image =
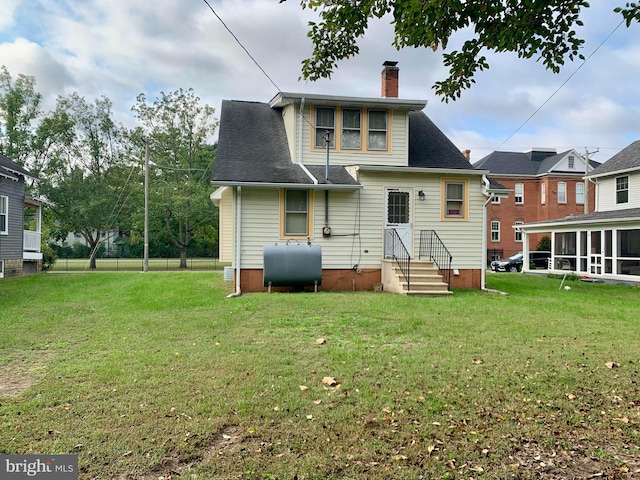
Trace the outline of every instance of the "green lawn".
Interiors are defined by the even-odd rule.
[[[461,290],[446,298],[417,298],[371,292],[267,294],[247,294],[228,300],[232,285],[217,272],[51,274],[0,281],[0,454],[79,454],[80,479],[372,479],[485,478],[489,479],[640,478],[640,289],[568,280],[571,290],[559,290],[561,279],[510,274],[488,274],[487,287],[509,292],[509,296]]]

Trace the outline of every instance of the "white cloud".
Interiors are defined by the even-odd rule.
[[[489,55],[490,70],[477,73],[476,82],[457,102],[443,104],[430,87],[447,74],[440,53],[425,49],[405,49],[398,53],[392,45],[393,31],[388,18],[373,22],[360,45],[361,54],[340,63],[332,79],[315,82],[298,81],[302,60],[312,52],[307,23],[317,15],[309,10],[302,10],[298,1],[275,2],[271,0],[222,0],[209,3],[280,89],[287,91],[326,93],[375,97],[380,95],[380,73],[383,60],[400,61],[400,97],[429,100],[426,112],[460,149],[471,148],[474,161],[494,150],[524,150],[533,146],[582,149],[586,145],[621,149],[635,139],[640,100],[636,84],[640,74],[640,28],[636,23],[630,28],[620,27],[552,98],[548,99],[582,62],[568,63],[559,75],[551,74],[540,62],[519,59],[511,54]],[[90,100],[104,94],[111,99],[121,122],[134,124],[130,109],[140,92],[152,101],[160,92],[192,87],[203,100],[218,109],[222,98],[267,101],[278,92],[203,1],[161,0],[134,3],[129,0],[35,0],[31,2],[4,0],[0,6],[1,60],[14,76],[23,73],[35,76],[40,90],[51,105],[56,96],[76,91]],[[591,55],[622,20],[606,2],[595,2],[584,13],[584,55]]]

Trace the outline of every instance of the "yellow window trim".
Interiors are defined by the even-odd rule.
[[[279,233],[281,239],[302,239],[306,240],[308,237],[312,239],[314,238],[313,229],[314,221],[313,223],[314,200],[313,190],[292,187],[287,189],[280,189],[279,195],[280,207],[280,222]],[[301,236],[297,235],[285,235],[285,190],[303,190],[307,191],[308,195],[307,218],[307,229],[310,234]]]
[[[469,203],[469,180],[466,178],[441,178],[441,221],[468,221]],[[463,183],[463,212],[462,216],[446,216],[446,187],[447,183]]]
[[[391,149],[392,137],[391,133],[392,115],[392,110],[383,108],[377,108],[330,106],[321,105],[322,108],[334,108],[335,112],[335,123],[334,127],[335,135],[335,148],[330,149],[331,152],[363,153],[370,154],[387,154],[391,153]],[[385,150],[367,149],[366,145],[368,128],[368,112],[371,111],[387,111],[387,147]],[[342,112],[343,108],[349,110],[361,110],[361,149],[350,149],[341,147],[342,127]],[[320,148],[316,147],[316,130],[315,121],[316,115],[315,113],[317,106],[313,105],[311,108],[311,151],[326,151],[326,148]]]

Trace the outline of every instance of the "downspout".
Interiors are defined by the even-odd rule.
[[[489,191],[490,184],[486,176],[484,174],[482,180],[486,189],[489,194],[488,198],[483,206],[483,214],[482,237],[482,255],[481,284],[481,291],[486,290],[486,280],[487,248],[487,205],[491,202],[493,195]]]
[[[226,298],[232,298],[240,296],[242,294],[240,286],[240,274],[241,270],[240,266],[241,258],[241,221],[242,217],[241,202],[241,186],[237,186],[235,191],[236,195],[236,237],[235,241],[236,247],[236,271],[235,278],[236,280],[235,291],[227,296]]]
[[[303,162],[303,157],[302,153],[303,149],[303,127],[305,99],[306,98],[302,97],[300,105],[299,119],[298,134],[298,152],[297,156],[298,160],[298,163],[302,169],[312,180],[314,184],[318,185],[318,180],[311,173],[306,167]]]

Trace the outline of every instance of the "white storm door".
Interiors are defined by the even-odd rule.
[[[385,202],[385,232],[395,228],[409,255],[413,256],[412,251],[413,227],[412,223],[413,195],[412,189],[400,188],[387,188],[385,192],[386,199]],[[387,248],[392,248],[385,245],[385,255],[388,256]]]

